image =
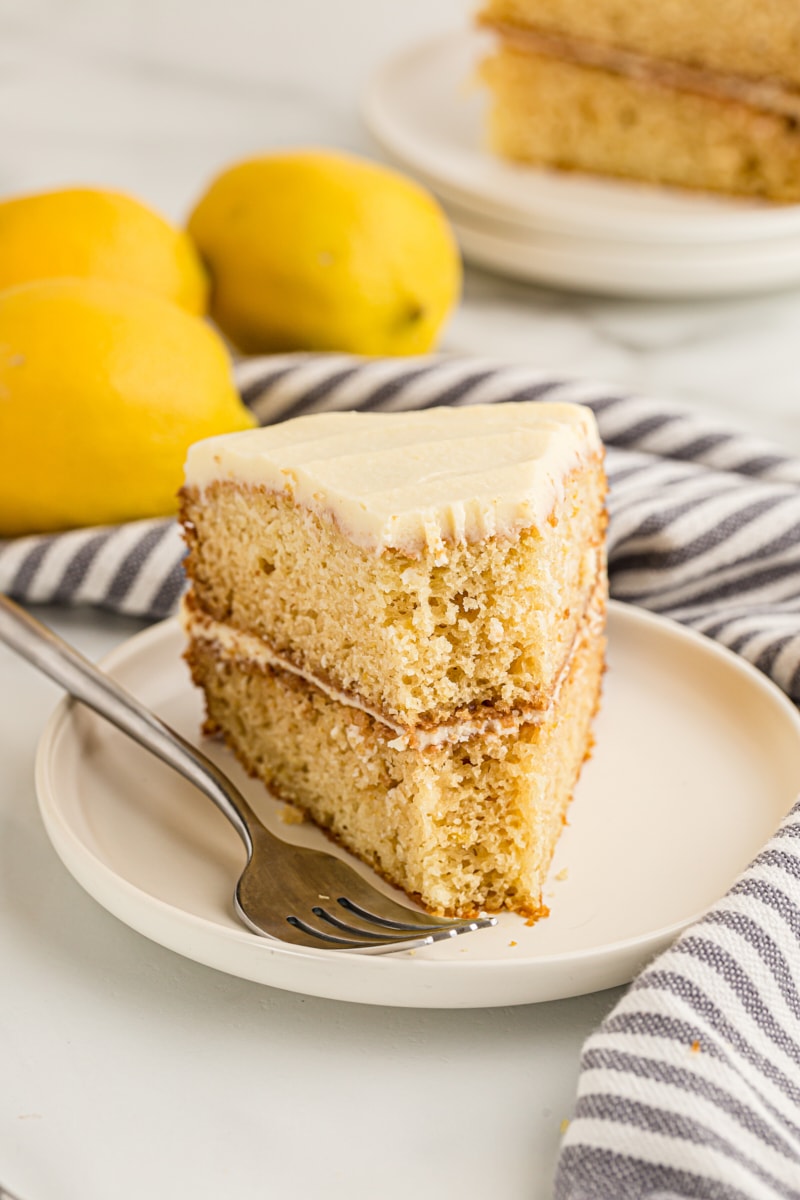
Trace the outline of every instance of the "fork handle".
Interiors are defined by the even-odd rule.
[[[249,854],[253,847],[249,824],[260,827],[261,823],[250,807],[211,761],[113,680],[57,635],[6,596],[0,594],[0,640],[79,700],[170,766],[195,785],[216,804],[238,832]]]

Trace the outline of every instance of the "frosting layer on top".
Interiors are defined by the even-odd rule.
[[[601,445],[592,411],[580,405],[526,402],[437,408],[403,413],[338,412],[306,415],[277,425],[207,439],[190,446],[186,466],[186,485],[203,490],[214,482],[227,481],[267,488],[334,522],[342,533],[357,545],[376,552],[392,549],[414,556],[423,551],[441,549],[448,543],[477,541],[491,536],[510,537],[546,521],[563,491],[564,481],[571,472],[600,453]]]

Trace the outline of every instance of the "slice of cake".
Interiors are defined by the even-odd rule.
[[[506,157],[538,164],[694,188],[759,196],[781,201],[800,201],[800,8],[789,0],[744,5],[738,0],[676,0],[668,6],[638,5],[618,0],[487,0],[479,22],[499,35],[498,49],[482,64],[482,76],[493,94],[489,131],[492,148]]]
[[[542,884],[589,741],[602,669],[606,588],[603,454],[592,413],[579,405],[502,404],[393,414],[337,413],[302,417],[284,424],[200,442],[190,449],[181,501],[190,588],[184,608],[192,675],[207,695],[207,731],[221,733],[244,765],[282,799],[299,807],[361,858],[433,911],[454,914],[509,908],[532,914],[540,912]]]

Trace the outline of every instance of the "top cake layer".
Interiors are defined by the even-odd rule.
[[[671,0],[670,5],[634,4],[627,0],[486,0],[482,16],[483,22],[509,24],[613,46],[662,60],[669,60],[697,68],[760,79],[770,78],[800,85],[800,7],[792,0],[761,0],[755,4],[748,0]]]
[[[577,405],[510,403],[389,414],[344,412],[309,415],[284,424],[207,439],[190,448],[186,468],[186,487],[202,490],[214,483],[227,482],[262,487],[334,522],[340,533],[362,549],[378,553],[394,549],[412,558],[450,544],[476,542],[489,537],[516,537],[521,530],[543,524],[562,497],[565,479],[601,451],[592,412]]]

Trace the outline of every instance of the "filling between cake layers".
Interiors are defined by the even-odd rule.
[[[298,806],[358,856],[433,911],[457,915],[509,909],[532,916],[542,915],[542,887],[580,769],[590,746],[590,726],[598,701],[603,666],[605,585],[601,579],[548,709],[510,731],[475,730],[464,741],[452,734],[423,748],[411,747],[381,720],[272,662],[245,638],[226,639],[218,628],[184,611],[191,642],[187,654],[194,681],[206,692],[207,732],[221,734],[249,771],[261,779],[275,796]]]
[[[485,19],[480,24],[497,33],[509,48],[541,55],[585,67],[591,67],[681,91],[694,92],[712,97],[732,100],[773,113],[800,119],[800,91],[794,86],[763,79],[755,79],[645,55],[587,39],[518,26],[508,22]]]
[[[183,628],[189,636],[214,645],[222,657],[243,662],[262,670],[274,669],[294,675],[320,690],[331,700],[360,711],[374,719],[395,735],[390,745],[394,748],[428,749],[446,743],[460,743],[484,735],[507,735],[518,731],[522,725],[540,722],[549,706],[556,703],[576,648],[577,636],[569,648],[560,671],[553,682],[545,703],[522,705],[509,710],[496,711],[486,702],[473,711],[465,710],[461,716],[434,723],[429,722],[403,726],[381,710],[368,704],[358,694],[340,689],[309,670],[300,668],[289,657],[277,653],[265,639],[209,617],[200,607],[191,591],[183,597],[180,610]],[[601,636],[603,622],[598,622],[597,609],[602,573],[598,562],[594,575],[595,585],[579,627],[580,635],[587,629]]]

